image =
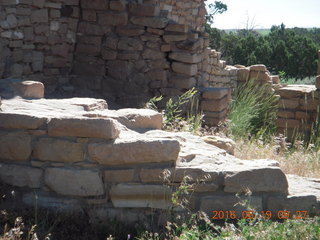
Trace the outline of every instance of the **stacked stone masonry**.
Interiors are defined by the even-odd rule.
[[[191,196],[189,206],[192,211],[202,210],[211,216],[213,211],[235,211],[240,219],[245,208],[237,203],[241,200],[249,200],[250,204],[258,210],[271,210],[276,218],[278,210],[307,211],[311,215],[316,214],[319,209],[320,192],[314,187],[318,184],[317,180],[294,177],[287,177],[273,160],[240,160],[228,154],[223,150],[204,142],[201,138],[187,133],[161,132],[162,117],[159,113],[145,109],[132,109],[108,110],[106,101],[98,99],[79,98],[56,100],[26,100],[17,98],[10,100],[3,100],[0,115],[0,178],[3,183],[10,185],[9,190],[18,192],[14,202],[21,201],[20,205],[34,206],[35,198],[38,206],[59,210],[72,211],[85,210],[93,221],[98,219],[109,220],[116,218],[121,221],[132,222],[143,220],[152,215],[151,209],[158,209],[162,220],[171,204],[170,197],[185,176],[190,176],[190,183],[194,183],[194,192]],[[309,194],[299,192],[295,188],[299,181],[304,181],[313,192]],[[13,204],[8,193],[2,204]],[[248,188],[253,194],[249,197],[244,194]],[[181,212],[177,207],[174,211]],[[235,196],[240,193],[240,198]]]

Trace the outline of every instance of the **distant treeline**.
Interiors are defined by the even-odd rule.
[[[268,34],[261,34],[257,31],[244,29],[235,31],[228,32],[211,27],[206,24],[206,30],[209,34],[210,38],[210,47],[220,51],[223,59],[227,60],[227,63],[231,65],[239,64],[247,66],[260,63],[266,65],[273,74],[280,74],[288,78],[301,78],[313,76],[317,75],[317,61],[318,57],[317,53],[320,48],[320,28],[314,28],[312,29],[298,28],[287,29],[283,23],[279,26],[273,26]]]

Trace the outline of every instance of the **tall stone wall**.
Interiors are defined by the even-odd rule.
[[[235,74],[227,70],[224,62],[220,60],[220,55],[208,48],[209,43],[208,36],[202,31],[206,12],[203,0],[191,1],[178,1],[156,0],[152,1],[104,0],[85,1],[73,0],[26,0],[22,1],[8,0],[1,0],[0,11],[0,32],[1,36],[0,45],[1,54],[0,63],[0,78],[26,78],[43,82],[46,86],[46,94],[64,93],[100,96],[117,102],[123,105],[136,106],[157,95],[164,95],[166,100],[170,97],[176,96],[193,87],[224,87],[234,85],[230,83]]]

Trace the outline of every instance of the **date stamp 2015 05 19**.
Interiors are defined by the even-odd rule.
[[[304,219],[308,216],[308,212],[306,211],[295,211],[293,212],[285,210],[281,210],[274,213],[271,211],[262,211],[258,212],[249,210],[242,211],[240,214],[233,210],[225,211],[220,210],[222,211],[212,211],[213,214],[212,219],[216,220],[231,219],[241,219],[239,218],[246,219],[253,219],[260,216],[262,219],[266,219],[266,220],[274,218],[277,218],[283,220],[291,218],[296,219]]]

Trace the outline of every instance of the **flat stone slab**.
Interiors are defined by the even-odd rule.
[[[317,90],[315,86],[313,85],[288,85],[286,86],[281,88],[277,90],[277,94],[285,98],[291,98],[304,96],[316,91]]]
[[[130,138],[126,139],[122,138],[119,138],[112,142],[108,142],[90,143],[88,146],[88,154],[90,159],[99,163],[103,165],[114,165],[137,164],[146,163],[169,162],[175,162],[178,156],[180,148],[177,140],[168,139],[146,138],[138,137],[140,138]]]

